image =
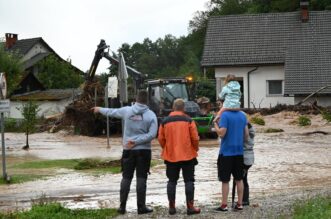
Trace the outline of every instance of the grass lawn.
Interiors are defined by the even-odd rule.
[[[32,174],[15,174],[11,176],[10,184],[24,183],[24,182],[36,180],[44,178],[48,176],[49,175]],[[0,181],[0,185],[7,184],[7,182],[1,177]]]
[[[95,175],[110,173],[120,173],[121,169],[121,164],[120,160],[112,160],[90,159],[69,159],[65,160],[44,160],[32,161],[24,162],[8,166],[8,172],[11,178],[10,184],[17,183],[21,183],[35,180],[45,178],[45,177],[54,175],[54,169],[59,169],[61,168],[70,169]],[[158,160],[152,160],[151,165],[152,167],[162,163]],[[0,184],[7,184],[1,177]]]
[[[319,197],[307,200],[303,202],[299,202],[295,204],[293,218],[296,219],[325,219],[330,219],[331,217],[331,196],[326,196],[328,197]]]
[[[109,219],[114,217],[118,215],[115,209],[81,209],[73,210],[65,208],[59,203],[48,203],[46,204],[40,204],[32,206],[31,210],[27,211],[20,212],[6,213],[0,213],[0,219],[43,219],[47,218],[58,219],[97,219],[95,218],[102,219]]]

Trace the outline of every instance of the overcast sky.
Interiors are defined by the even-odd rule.
[[[70,56],[74,65],[84,71],[89,69],[97,45],[101,39],[105,39],[111,50],[116,51],[124,43],[132,44],[136,42],[142,42],[144,38],[149,38],[154,41],[158,38],[163,37],[167,34],[171,34],[177,37],[187,35],[189,21],[197,10],[205,10],[205,6],[208,0],[0,0],[0,37],[4,37],[5,33],[17,33],[19,39],[42,37],[62,58],[66,59]],[[108,66],[108,62],[104,59],[100,64],[97,72],[104,72]]]

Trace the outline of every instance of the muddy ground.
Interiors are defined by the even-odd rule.
[[[218,151],[218,141],[205,139],[200,141],[199,164],[196,169],[196,204],[202,207],[202,213],[198,218],[220,218],[220,216],[228,218],[263,218],[274,217],[280,214],[290,214],[290,206],[295,201],[319,194],[331,194],[331,124],[326,123],[319,115],[311,116],[312,125],[308,127],[300,127],[293,122],[299,115],[292,112],[282,112],[277,114],[264,117],[266,121],[266,126],[255,126],[258,132],[255,139],[255,164],[250,170],[248,175],[251,193],[251,206],[245,208],[244,212],[213,213],[212,209],[218,205],[221,197],[221,184],[217,181],[216,162]],[[120,174],[105,174],[97,176],[65,169],[61,169],[52,173],[56,175],[46,179],[18,184],[0,186],[0,210],[4,211],[30,207],[33,200],[45,195],[52,200],[60,201],[70,208],[96,208],[109,207],[116,208],[119,204],[119,192]],[[106,149],[106,137],[95,138],[69,135],[62,133],[51,134],[45,133],[31,134],[29,151],[22,150],[25,138],[24,134],[5,133],[8,159],[8,164],[33,160],[46,159],[64,159],[97,157],[119,159],[121,155],[121,137],[111,137],[111,149]],[[162,218],[167,217],[166,179],[164,165],[160,164],[153,168],[148,180],[147,203],[159,210],[149,217],[156,218]],[[185,207],[184,184],[181,178],[178,184],[177,195],[177,203],[180,213],[177,218],[185,217]],[[129,214],[123,217],[136,217],[136,206],[135,183],[132,183],[128,205]],[[153,141],[153,159],[160,159],[160,148],[157,141]],[[281,128],[285,132],[277,133],[262,133],[267,128]],[[330,134],[306,134],[314,131],[323,131]]]

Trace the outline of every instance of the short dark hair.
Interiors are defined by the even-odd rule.
[[[175,100],[173,104],[173,110],[178,111],[184,111],[185,105],[185,103],[183,99],[179,98]]]
[[[137,95],[136,97],[136,101],[139,103],[147,105],[148,103],[148,92],[145,90],[140,90]]]

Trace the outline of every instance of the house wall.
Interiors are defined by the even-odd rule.
[[[240,79],[242,77],[244,87],[243,91],[244,99],[244,107],[247,108],[257,107],[257,108],[261,107],[262,108],[267,107],[274,106],[278,104],[283,104],[294,105],[294,97],[274,96],[267,96],[267,80],[284,80],[284,65],[278,65],[276,66],[260,66],[254,71],[250,73],[250,85],[248,86],[248,72],[256,68],[254,67],[225,67],[215,68],[215,75],[217,83],[217,92],[221,91],[226,75],[233,74]],[[249,97],[248,97],[248,89],[249,87]]]
[[[306,102],[302,104],[305,105],[309,104],[310,105],[312,101],[313,103],[313,101],[317,100],[318,107],[319,106],[321,106],[326,107],[331,106],[331,96],[324,96],[322,97],[312,97],[306,101]],[[295,97],[295,104],[296,104],[303,100],[306,97]]]
[[[38,43],[34,45],[25,55],[22,59],[23,62],[29,59],[30,59],[34,56],[40,53],[43,53],[50,52],[47,48],[40,43]]]
[[[64,112],[66,106],[70,104],[73,101],[71,100],[73,99],[70,98],[66,99],[58,101],[36,101],[36,102],[39,106],[40,111],[38,113],[38,117],[43,117],[56,114],[59,113]],[[10,112],[8,115],[8,117],[13,118],[23,118],[22,114],[21,113],[17,108],[18,108],[22,107],[22,103],[25,103],[21,101],[11,101],[10,104]]]

